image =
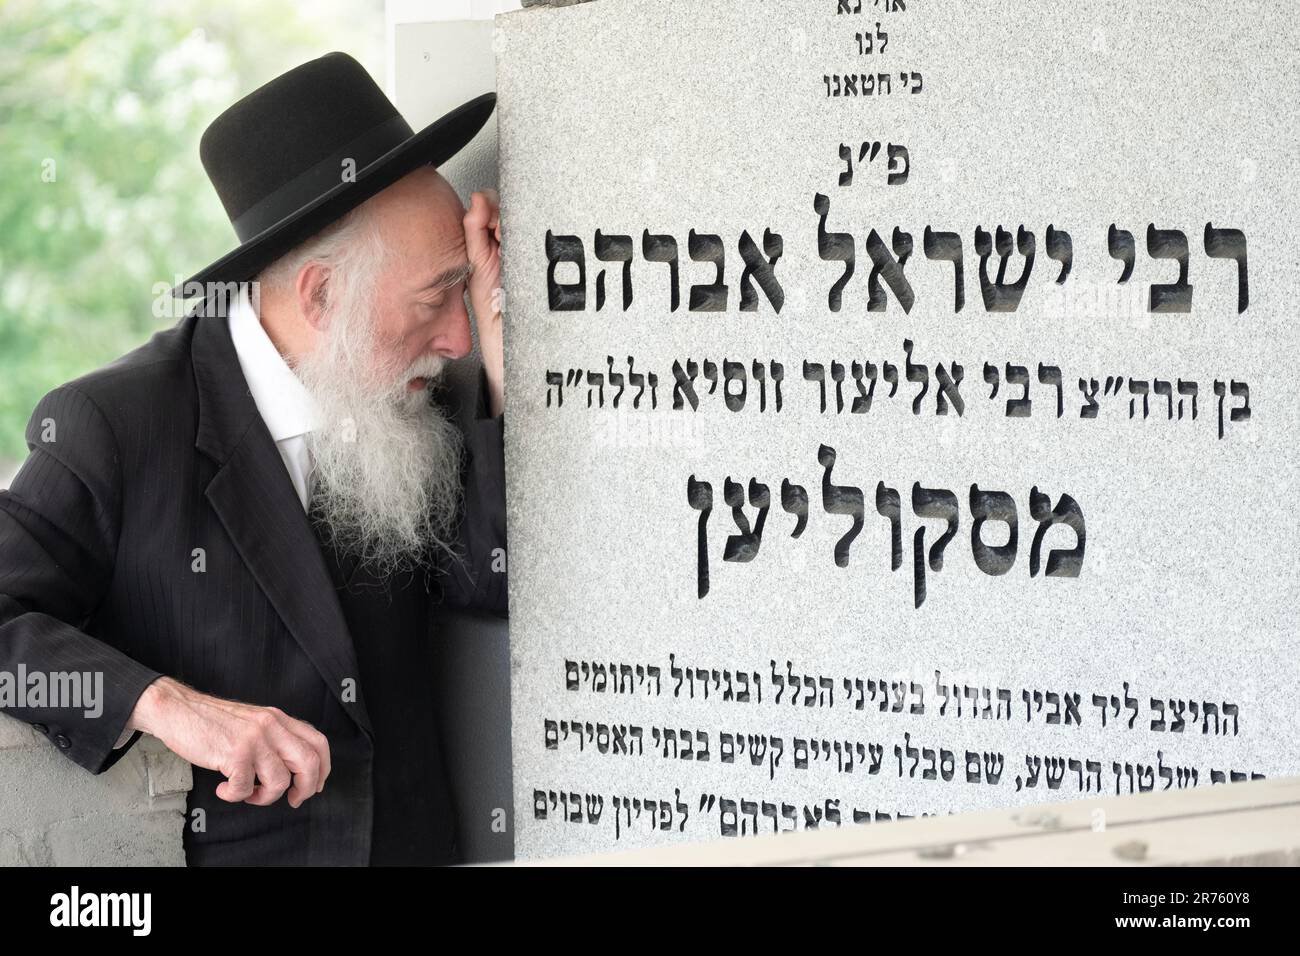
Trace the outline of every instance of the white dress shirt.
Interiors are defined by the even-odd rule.
[[[264,329],[244,284],[239,297],[230,310],[229,323],[232,340],[253,400],[278,449],[305,511],[311,496],[313,466],[306,442],[306,435],[319,426],[319,415],[309,392],[284,359]]]

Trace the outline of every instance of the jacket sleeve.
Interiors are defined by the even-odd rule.
[[[113,574],[121,504],[118,448],[111,426],[91,399],[73,386],[64,386],[44,397],[33,414],[25,434],[30,453],[7,491],[0,491],[0,683],[9,676],[9,692],[0,684],[0,712],[32,724],[74,762],[95,774],[104,771],[126,753],[138,733],[122,749],[114,750],[140,694],[159,674],[84,630],[104,595]]]
[[[460,515],[456,558],[440,550],[437,563],[438,574],[434,586],[435,595],[440,587],[443,607],[486,611],[501,617],[507,617],[506,524],[504,458],[504,414],[493,418],[488,415],[486,375],[480,368],[475,412],[463,429],[465,454],[462,466],[464,497]]]

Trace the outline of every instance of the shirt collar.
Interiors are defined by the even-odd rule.
[[[275,442],[305,434],[319,427],[319,415],[310,393],[286,362],[267,334],[250,300],[247,284],[241,284],[240,296],[229,312],[230,331],[239,362],[256,406]]]

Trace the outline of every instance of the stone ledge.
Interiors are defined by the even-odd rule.
[[[182,835],[192,768],[155,739],[144,735],[115,765],[96,776],[74,764],[27,724],[7,717],[0,724],[3,758],[0,762],[0,865],[184,865]]]
[[[521,0],[523,8],[538,7],[557,7],[573,5],[581,3],[593,2],[593,0]]]
[[[45,832],[45,844],[48,849],[50,866],[185,866],[182,833],[185,820],[183,813],[167,810],[137,814],[126,819],[94,816],[58,822]]]
[[[134,748],[143,754],[148,784],[148,791],[151,798],[158,798],[188,793],[193,787],[192,766],[172,752],[158,740],[148,735],[144,735]]]
[[[46,744],[44,737],[35,730],[30,724],[6,715],[0,714],[0,751],[15,749],[32,749]]]
[[[666,848],[656,848],[548,860],[524,861],[524,865],[694,865],[937,866],[1042,865],[1065,866],[1243,866],[1300,865],[1300,778],[1279,778],[1114,797],[1100,797],[1017,808],[845,826],[836,829],[727,839]]]

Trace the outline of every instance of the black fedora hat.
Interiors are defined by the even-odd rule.
[[[200,158],[235,230],[240,245],[171,290],[174,297],[204,296],[209,284],[247,281],[286,252],[420,165],[440,165],[473,139],[494,110],[495,94],[486,93],[460,106],[417,133],[407,123],[362,66],[346,53],[334,52],[303,64],[267,83],[228,108],[207,127],[200,141]]]

